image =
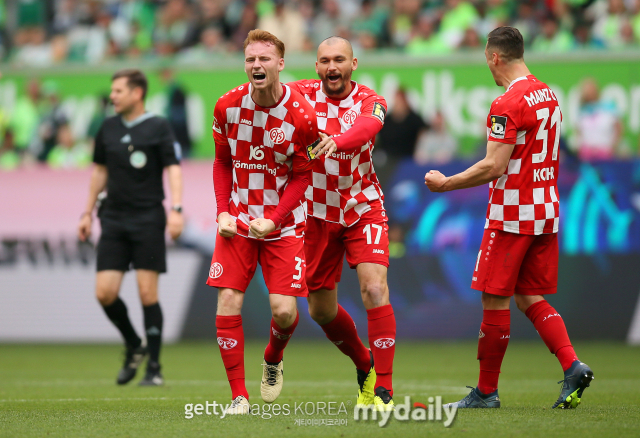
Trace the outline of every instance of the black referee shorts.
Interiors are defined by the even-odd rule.
[[[97,271],[108,270],[128,271],[130,268],[156,271],[162,273],[166,272],[166,251],[165,238],[166,216],[164,208],[161,204],[159,206],[143,209],[122,211],[113,209],[106,206],[99,213],[102,231],[97,248]]]

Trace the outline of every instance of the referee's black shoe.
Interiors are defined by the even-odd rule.
[[[146,346],[142,346],[135,348],[127,347],[125,353],[125,358],[123,366],[118,375],[117,380],[117,384],[122,385],[126,384],[134,378],[140,365],[144,360],[148,354],[148,350]]]
[[[163,377],[160,371],[160,363],[148,361],[145,377],[139,382],[139,386],[162,386],[164,383]]]

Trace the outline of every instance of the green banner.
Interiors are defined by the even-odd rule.
[[[437,111],[442,112],[452,134],[459,139],[463,156],[479,153],[486,141],[485,121],[492,100],[502,93],[503,89],[495,85],[483,58],[476,55],[464,60],[418,60],[395,56],[367,56],[360,64],[354,75],[355,80],[371,87],[386,98],[392,110],[394,92],[399,85],[408,89],[410,101],[419,113],[428,119]],[[578,57],[548,59],[538,58],[528,62],[529,68],[540,80],[549,84],[559,99],[564,116],[562,128],[565,136],[570,142],[580,107],[580,82],[587,77],[594,77],[601,86],[602,98],[614,102],[624,126],[624,136],[622,148],[630,153],[637,149],[640,130],[640,63],[632,56],[627,59],[586,59]],[[105,68],[97,70],[8,71],[0,82],[0,107],[10,115],[17,99],[25,90],[27,80],[34,74],[42,80],[54,80],[72,121],[72,129],[77,138],[84,138],[93,114],[98,109],[98,96],[108,93],[111,75],[114,70]],[[215,149],[211,134],[211,124],[213,109],[219,96],[247,80],[241,59],[232,58],[222,67],[204,67],[199,69],[176,67],[176,78],[188,91],[189,129],[195,144],[195,157],[211,157]],[[150,86],[147,108],[157,113],[163,113],[166,105],[166,93],[157,68],[148,68]],[[282,81],[316,77],[313,59],[305,59],[285,68]]]

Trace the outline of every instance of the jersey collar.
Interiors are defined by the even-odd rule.
[[[144,121],[150,118],[154,117],[154,114],[150,112],[146,112],[137,118],[131,121],[127,121],[122,117],[121,116],[121,120],[123,124],[126,128],[130,129],[138,125]]]
[[[291,91],[288,85],[280,83],[283,88],[283,94],[280,99],[275,105],[268,107],[263,107],[255,103],[251,97],[252,87],[251,83],[249,81],[248,86],[248,95],[252,102],[256,107],[263,108],[268,110],[280,107],[284,105],[289,99],[291,94]]]
[[[516,83],[523,80],[527,80],[528,78],[527,76],[523,76],[515,79],[510,83],[506,91],[510,91],[508,90]]]
[[[348,101],[349,100],[353,100],[353,98],[358,92],[358,85],[355,81],[351,81],[352,86],[352,90],[350,94],[341,99],[336,99],[332,98],[325,93],[322,87],[322,82],[320,82],[321,86],[320,85],[320,90],[326,101],[328,101],[337,105],[338,105],[342,102]]]

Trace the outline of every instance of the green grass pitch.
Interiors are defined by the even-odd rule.
[[[141,388],[136,385],[138,379],[123,388],[114,382],[120,363],[120,347],[112,345],[0,345],[0,436],[5,437],[112,437],[186,437],[190,436],[253,437],[414,437],[419,436],[548,437],[619,437],[640,435],[640,349],[614,343],[577,343],[575,347],[579,357],[593,368],[596,377],[578,409],[565,411],[549,409],[559,395],[560,366],[542,342],[512,342],[504,360],[500,386],[502,409],[461,411],[449,429],[440,422],[400,422],[392,419],[384,429],[373,422],[354,421],[350,407],[347,415],[280,415],[267,419],[251,416],[221,418],[205,414],[185,420],[184,405],[188,403],[230,402],[230,394],[217,346],[213,343],[188,343],[166,346],[163,352],[165,388]],[[428,398],[440,395],[445,402],[458,400],[468,392],[464,385],[476,386],[477,376],[476,345],[472,342],[437,343],[433,342],[404,342],[397,345],[394,373],[395,400],[400,401],[408,394],[414,402],[428,403]],[[285,351],[285,385],[277,404],[328,401],[354,403],[356,394],[355,369],[329,342],[294,340]],[[245,363],[251,402],[262,404],[259,393],[263,342],[247,344]],[[347,425],[295,425],[298,419],[347,419]]]

